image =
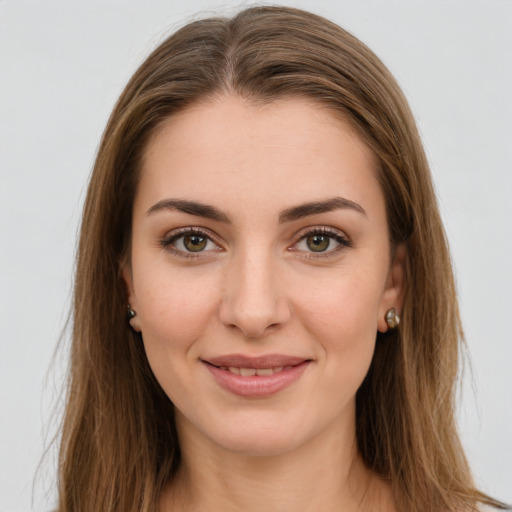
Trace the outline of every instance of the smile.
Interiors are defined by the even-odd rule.
[[[255,376],[253,375],[266,376],[271,375],[293,368],[293,366],[288,366],[284,367],[280,365],[279,367],[267,368],[252,368],[230,367],[218,367],[222,370],[228,371],[236,375],[240,375],[244,377]]]
[[[290,386],[300,378],[311,362],[310,359],[277,355],[273,355],[254,358],[240,355],[234,355],[208,359],[202,361],[216,382],[227,392],[247,398],[264,398],[275,394]]]

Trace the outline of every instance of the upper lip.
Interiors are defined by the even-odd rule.
[[[259,356],[249,356],[241,354],[231,354],[214,357],[209,357],[201,360],[205,362],[218,367],[227,367],[250,368],[258,369],[280,367],[291,366],[295,366],[309,360],[308,358],[277,354],[271,354]]]

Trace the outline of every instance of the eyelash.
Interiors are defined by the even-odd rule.
[[[352,242],[344,235],[340,231],[333,228],[325,227],[311,227],[299,232],[296,237],[296,240],[293,245],[289,250],[294,252],[298,250],[293,248],[298,245],[302,241],[307,239],[308,237],[317,235],[326,236],[333,240],[339,244],[337,247],[322,252],[306,251],[302,251],[303,253],[302,257],[310,259],[318,260],[318,259],[331,257],[346,248],[354,247],[353,246]]]
[[[304,253],[303,257],[311,259],[327,258],[344,249],[353,246],[352,242],[338,230],[326,227],[312,227],[304,230],[298,233],[293,244],[288,250],[300,252],[294,248],[297,244],[311,236],[317,235],[326,236],[338,243],[339,245],[333,249],[319,252],[309,251],[299,251]],[[175,245],[178,240],[187,236],[200,236],[215,244],[220,249],[220,245],[216,241],[212,233],[202,228],[188,227],[181,228],[170,233],[159,242],[160,246],[169,251],[173,254],[182,258],[194,259],[206,256],[204,251],[190,252],[175,248]],[[207,253],[212,251],[206,251]]]
[[[189,236],[199,236],[205,238],[209,241],[213,242],[217,247],[221,246],[215,241],[215,237],[207,230],[191,227],[186,227],[175,230],[163,238],[160,242],[161,246],[175,255],[183,258],[196,259],[194,258],[204,257],[204,251],[193,252],[189,252],[176,248],[174,244],[180,239]]]

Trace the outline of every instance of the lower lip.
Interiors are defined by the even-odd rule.
[[[249,398],[262,398],[270,396],[279,392],[291,385],[299,379],[309,365],[310,361],[304,361],[304,362],[285,370],[269,375],[263,375],[245,376],[237,375],[207,363],[204,364],[222,388],[236,395]]]

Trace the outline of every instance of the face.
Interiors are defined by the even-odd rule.
[[[153,137],[146,150],[134,205],[131,259],[123,268],[130,305],[137,312],[131,326],[141,332],[148,360],[159,383],[175,405],[177,426],[182,438],[193,437],[219,449],[248,454],[277,454],[298,448],[329,432],[353,432],[355,421],[355,394],[369,368],[378,330],[386,331],[385,314],[390,307],[401,308],[403,266],[399,255],[391,260],[384,197],[377,179],[377,165],[373,155],[348,124],[320,105],[302,98],[290,98],[256,106],[236,97],[222,97],[198,104],[169,119]]]

